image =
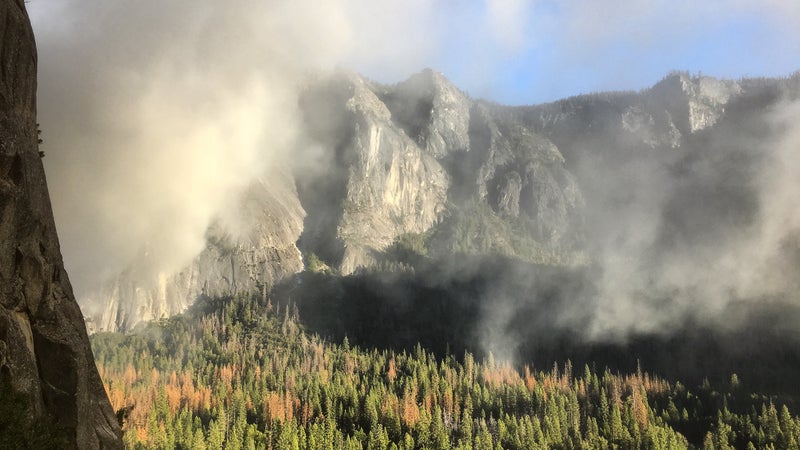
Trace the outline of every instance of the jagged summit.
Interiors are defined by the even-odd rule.
[[[391,112],[395,121],[401,126],[408,136],[415,140],[419,146],[438,159],[445,157],[449,152],[469,151],[469,110],[471,102],[466,95],[441,74],[430,69],[426,69],[407,80],[385,90],[381,97]]]
[[[684,72],[677,72],[671,74],[658,83],[649,92],[665,102],[669,100],[673,116],[687,117],[688,122],[680,125],[683,131],[693,133],[714,125],[724,112],[725,105],[734,97],[742,94],[742,86],[737,82],[729,80],[723,80],[701,75],[692,76]]]

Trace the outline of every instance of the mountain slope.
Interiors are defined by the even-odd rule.
[[[715,262],[748,259],[756,251],[739,244],[750,241],[755,248],[765,237],[759,226],[778,226],[781,206],[769,198],[766,170],[779,157],[783,128],[774,119],[783,107],[800,97],[800,75],[782,79],[729,81],[674,72],[646,91],[584,95],[542,105],[511,107],[469,98],[442,75],[428,69],[396,85],[383,85],[343,71],[310,79],[298,102],[304,123],[302,136],[283,176],[264,178],[260,194],[248,207],[276,220],[255,219],[265,239],[236,235],[224,224],[210,228],[208,248],[178,273],[148,273],[146,257],[135,262],[103,291],[86,299],[87,304],[105,305],[90,317],[97,330],[129,330],[142,320],[165,317],[185,309],[197,295],[259,289],[282,281],[303,269],[299,253],[343,274],[384,264],[399,241],[416,238],[439,259],[461,254],[509,257],[529,263],[559,266],[592,265],[602,267],[598,300],[591,301],[602,319],[587,332],[601,334],[608,328],[638,328],[631,303],[653,310],[664,296],[680,298],[660,321],[641,325],[647,333],[679,319],[697,302],[709,303],[715,313],[727,306],[724,291],[734,291],[738,300],[762,295],[754,285],[743,286],[745,279],[776,278],[774,274],[748,272],[741,264],[714,272]],[[779,292],[791,291],[788,274],[775,282]],[[789,261],[793,259],[776,246],[768,257]],[[227,250],[218,247],[221,235],[231,237]],[[740,281],[729,281],[732,272],[741,272]],[[703,287],[703,279],[721,280]],[[621,325],[607,324],[618,317]],[[644,291],[651,299],[639,299]]]

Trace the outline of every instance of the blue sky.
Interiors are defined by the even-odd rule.
[[[784,76],[800,69],[800,0],[789,0],[323,0],[230,0],[224,8],[249,14],[266,24],[268,39],[282,39],[287,51],[316,68],[346,66],[381,81],[396,82],[427,66],[442,72],[471,95],[511,104],[537,103],[593,91],[639,89],[652,85],[673,69],[730,78],[746,76]],[[32,0],[28,5],[38,35],[44,34],[45,45],[51,30],[69,28],[64,23],[102,17],[115,22],[134,21],[147,16],[120,1]],[[174,27],[185,27],[185,9],[201,3],[175,0],[167,6],[153,6],[143,1],[140,9],[159,8],[159,25],[138,24],[135,33],[142,34],[170,23],[170,13],[175,15]],[[121,37],[107,35],[99,38],[113,41]],[[69,41],[69,35],[57,39]],[[97,27],[97,22],[83,25]]]
[[[488,0],[483,2],[443,1],[432,14],[443,32],[432,38],[439,46],[435,52],[422,58],[423,62],[443,72],[457,84],[474,96],[485,97],[504,103],[520,104],[542,102],[593,91],[639,89],[650,86],[673,70],[730,78],[749,76],[786,76],[800,69],[800,2],[793,0],[744,1],[736,0],[707,0],[703,2],[648,0],[568,0],[562,1]],[[365,64],[354,64],[377,79],[390,79],[394,75],[385,71],[380,61],[372,59]]]

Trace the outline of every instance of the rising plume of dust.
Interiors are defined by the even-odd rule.
[[[763,138],[748,140],[747,136],[718,134],[706,145],[717,148],[696,158],[681,176],[670,170],[656,170],[652,165],[640,173],[645,177],[627,188],[632,191],[627,213],[616,217],[617,235],[607,235],[600,245],[598,294],[589,302],[593,312],[586,334],[592,339],[624,339],[631,334],[648,333],[667,335],[689,321],[721,329],[733,329],[747,322],[746,314],[776,305],[793,308],[800,307],[798,274],[800,269],[800,128],[800,102],[782,101],[745,127]],[[735,315],[735,311],[745,311],[745,317]],[[689,148],[693,153],[707,149]]]
[[[78,2],[62,5],[63,23],[40,35],[41,82],[40,99],[41,121],[52,149],[46,160],[65,255],[79,294],[121,270],[139,252],[147,254],[155,273],[179,269],[203,248],[205,230],[223,206],[254,177],[268,170],[291,140],[296,127],[290,95],[292,66],[275,45],[275,30],[255,22],[240,1],[216,8],[212,2]],[[267,130],[266,123],[282,124]]]
[[[585,210],[586,230],[585,243],[592,260],[586,267],[531,267],[516,261],[491,273],[493,279],[480,287],[480,319],[475,327],[483,351],[501,359],[526,361],[545,352],[557,359],[566,357],[552,349],[579,354],[587,349],[629,345],[714,335],[728,352],[743,346],[729,335],[741,338],[744,329],[767,337],[779,332],[783,342],[800,342],[797,326],[800,315],[800,143],[800,101],[783,99],[766,108],[745,105],[743,117],[723,118],[717,127],[688,138],[681,148],[636,149],[646,154],[615,156],[619,148],[606,142],[622,142],[623,136],[592,138],[574,154],[573,169],[587,199]],[[488,269],[476,264],[469,273],[486,273]]]
[[[275,166],[301,159],[292,149],[299,132],[297,94],[310,74],[324,72],[343,66],[358,69],[385,80],[398,80],[433,64],[443,54],[445,37],[464,32],[474,37],[461,51],[466,59],[478,62],[494,47],[508,47],[506,34],[521,36],[519,31],[504,29],[499,34],[494,16],[503,15],[503,7],[492,6],[492,17],[485,17],[480,4],[475,14],[457,14],[462,4],[427,0],[352,0],[186,1],[61,0],[28,4],[39,47],[39,114],[47,156],[45,164],[66,263],[79,298],[122,270],[132,259],[146,256],[156,272],[169,272],[182,266],[202,249],[206,230],[246,186]]]
[[[72,1],[30,3],[29,7],[37,32],[40,66],[39,112],[47,156],[45,162],[66,262],[79,298],[119,272],[134,258],[146,256],[154,273],[175,271],[186,264],[203,249],[205,232],[214,219],[224,221],[227,208],[254,178],[269,177],[269,171],[293,158],[291,150],[298,132],[297,94],[309,72],[331,69],[347,60],[382,62],[388,71],[416,70],[426,53],[413,51],[429,39],[412,14],[428,14],[428,1],[388,2],[383,9],[367,1],[186,1]],[[394,50],[380,45],[381,55],[367,46],[395,42]],[[407,37],[402,43],[393,39],[403,27]]]

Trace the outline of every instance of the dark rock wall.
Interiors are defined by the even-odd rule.
[[[26,398],[31,408],[18,414],[29,415],[34,421],[50,423],[66,431],[69,447],[83,449],[122,448],[121,432],[95,366],[81,312],[74,298],[68,277],[64,269],[38,145],[36,117],[36,81],[37,59],[34,38],[23,0],[4,0],[0,6],[0,375],[14,392]]]

